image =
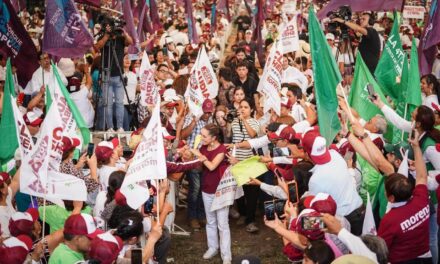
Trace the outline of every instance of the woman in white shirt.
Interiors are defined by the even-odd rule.
[[[68,78],[68,88],[71,93],[70,96],[80,112],[88,128],[93,127],[94,122],[95,112],[92,104],[90,100],[92,99],[93,94],[91,89],[92,85],[92,80],[88,64],[87,63],[83,65],[83,73],[85,76],[85,83],[81,84],[82,80],[82,74],[79,72],[75,72],[74,75]],[[79,88],[77,91],[76,87],[79,83]]]
[[[423,95],[423,100],[422,104],[429,107],[433,110],[434,110],[432,103],[439,105],[440,97],[440,85],[436,78],[433,74],[427,74],[421,78],[421,89],[424,96]]]
[[[124,90],[124,112],[123,127],[125,131],[129,131],[130,127],[130,123],[132,119],[132,115],[129,111],[129,100],[131,104],[134,104],[135,102],[136,93],[141,90],[140,89],[138,79],[138,78],[135,73],[131,70],[130,71],[131,62],[128,57],[128,55],[125,55],[123,64],[124,68],[124,76],[123,76],[125,84],[126,92]],[[127,99],[127,93],[129,99]]]

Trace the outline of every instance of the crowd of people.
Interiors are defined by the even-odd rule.
[[[343,97],[339,97],[338,116],[343,127],[331,143],[321,133],[314,86],[314,67],[308,33],[309,1],[301,1],[295,10],[283,9],[283,1],[269,1],[261,30],[263,53],[259,53],[252,10],[240,1],[230,1],[226,9],[215,11],[216,21],[211,18],[213,1],[193,1],[195,26],[188,23],[184,8],[169,0],[156,2],[162,27],[139,43],[140,54],[129,54],[128,47],[135,41],[124,29],[116,34],[114,26],[105,19],[97,23],[99,15],[117,16],[112,1],[102,1],[103,10],[77,3],[77,8],[94,37],[94,44],[83,58],[56,58],[44,51],[42,45],[45,11],[42,7],[22,11],[18,14],[39,53],[39,67],[25,87],[20,86],[16,65],[11,65],[17,106],[35,143],[40,136],[47,112],[47,84],[56,70],[89,129],[95,133],[93,155],[88,155],[86,146],[76,155],[81,143],[77,138],[65,135],[62,139],[62,159],[59,171],[84,180],[87,190],[87,202],[63,200],[61,205],[20,192],[21,152],[17,148],[14,167],[0,173],[0,263],[166,263],[172,241],[170,228],[174,220],[176,189],[183,180],[188,183],[186,215],[191,232],[205,230],[207,239],[206,252],[198,259],[209,260],[219,254],[223,263],[261,263],[257,256],[233,256],[229,222],[234,221],[252,236],[267,227],[281,237],[280,246],[287,263],[424,263],[439,263],[438,198],[440,194],[440,51],[436,56],[432,72],[420,78],[422,104],[415,109],[408,120],[398,114],[390,97],[385,101],[376,94],[370,98],[381,113],[366,121]],[[391,12],[354,12],[351,21],[338,17],[320,21],[328,45],[343,79],[341,84],[348,96],[352,87],[356,54],[361,54],[369,71],[374,74],[395,20]],[[151,108],[140,104],[142,54],[146,50],[161,99],[160,113],[168,179],[147,182],[150,198],[139,208],[130,207],[121,189],[127,171],[152,117]],[[264,62],[286,23],[294,17],[298,20],[299,50],[282,55],[281,113],[264,111],[264,95],[257,90],[264,68]],[[220,181],[229,168],[255,155],[269,170],[236,189],[244,194],[231,205],[211,211]],[[201,115],[192,114],[185,93],[200,49],[205,49],[216,74],[219,86],[217,95],[203,101]],[[423,31],[423,20],[405,19],[399,30],[402,44],[408,59],[413,39],[418,43]],[[0,53],[0,115],[3,107],[7,57]],[[410,135],[392,144],[386,135],[391,125]],[[190,34],[195,27],[200,42],[195,44]],[[271,203],[275,212],[267,213]],[[57,62],[54,69],[51,65],[52,60]]]

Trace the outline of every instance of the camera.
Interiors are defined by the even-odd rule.
[[[238,113],[237,110],[230,110],[227,114],[225,118],[225,119],[228,123],[232,123],[235,118],[238,117]]]
[[[106,27],[108,24],[111,28],[111,30],[108,34],[113,37],[114,36],[122,36],[123,32],[123,28],[126,24],[125,21],[119,18],[114,18],[109,16],[105,14],[102,14],[98,17],[97,22],[99,24],[101,24],[101,31],[96,35],[102,36],[105,32],[106,34]]]
[[[327,15],[330,19],[339,18],[343,19],[345,21],[350,21],[352,18],[352,12],[350,6],[346,5],[339,7],[337,10],[327,13]],[[332,22],[328,24],[328,31],[336,36],[339,36],[338,28],[340,29],[342,38],[349,38],[349,35],[348,28],[346,25],[338,23],[339,22]]]

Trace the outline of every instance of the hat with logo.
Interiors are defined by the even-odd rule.
[[[29,236],[25,235],[20,235],[16,237],[10,237],[3,241],[3,243],[0,247],[0,254],[2,263],[24,263],[28,254],[32,247],[32,240]]]
[[[64,234],[74,235],[75,236],[84,235],[91,239],[93,239],[99,234],[103,233],[101,230],[96,228],[96,223],[92,216],[88,214],[84,214],[80,213],[82,214],[77,214],[69,216],[69,218],[65,221],[64,228]]]
[[[27,125],[35,127],[40,125],[41,124],[43,120],[38,113],[37,113],[33,111],[28,111],[23,117],[26,124]]]
[[[294,141],[295,138],[296,140],[296,133],[294,129],[291,126],[282,124],[284,125],[280,125],[277,131],[268,133],[268,138],[271,140],[283,140],[281,139],[287,140],[290,142]]]
[[[305,151],[307,152],[314,163],[319,165],[327,163],[331,160],[330,152],[326,146],[326,139],[319,134],[320,133],[315,130],[311,130],[311,131],[306,132],[303,136],[301,143]]]
[[[107,232],[98,235],[92,240],[89,254],[90,259],[99,260],[101,264],[112,264],[117,258],[123,246],[123,242],[121,238],[117,236],[113,236],[111,233]]]
[[[38,220],[39,216],[38,210],[34,208],[30,208],[25,212],[17,212],[12,215],[9,221],[9,230],[12,236],[26,235],[30,235],[33,229],[33,223]]]
[[[111,139],[113,140],[107,141],[101,141],[95,149],[95,154],[98,160],[103,161],[105,161],[109,159],[113,153],[114,149],[119,145],[119,140],[116,138]]]
[[[318,193],[317,195],[313,196],[307,196],[304,201],[304,205],[306,208],[310,208],[315,210],[320,213],[327,213],[332,215],[336,215],[337,205],[335,201],[331,196],[331,195],[324,193]]]
[[[214,111],[214,105],[212,101],[212,100],[209,99],[205,99],[202,105],[202,109],[204,113],[213,113]]]
[[[63,152],[67,152],[75,148],[80,145],[80,140],[76,138],[72,138],[64,136],[63,136],[62,140],[63,144],[62,150]]]

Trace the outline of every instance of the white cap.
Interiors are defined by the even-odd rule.
[[[335,39],[335,38],[334,34],[330,33],[327,33],[325,36],[327,40],[331,40],[334,41]]]

